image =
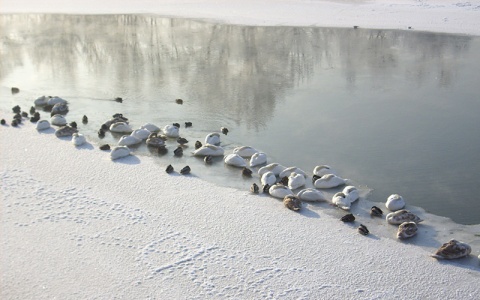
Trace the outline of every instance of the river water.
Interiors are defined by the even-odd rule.
[[[222,135],[222,144],[228,154],[235,146],[250,145],[268,154],[269,162],[278,162],[286,166],[297,166],[310,173],[316,165],[328,164],[364,190],[369,201],[384,202],[391,193],[403,195],[409,205],[421,207],[432,214],[448,217],[460,224],[480,224],[480,202],[476,189],[480,167],[480,88],[478,74],[480,67],[480,37],[407,31],[298,27],[258,27],[208,23],[195,20],[166,18],[142,15],[1,15],[0,105],[5,112],[18,103],[26,111],[40,95],[57,95],[69,101],[70,110],[66,119],[81,124],[81,116],[88,115],[90,122],[79,127],[92,143],[115,143],[119,136],[108,135],[101,141],[96,134],[99,127],[115,113],[123,113],[135,128],[148,122],[161,126],[178,121],[182,126],[179,132],[191,142],[181,158],[173,157],[176,141],[167,141],[169,152],[158,157],[159,171],[171,162],[178,170],[189,163],[193,174],[221,185],[247,190],[253,180],[241,177],[238,169],[224,166],[220,158],[211,166],[205,166],[203,161],[190,155],[196,140],[203,142],[207,133],[219,131],[222,126],[229,128],[229,135]],[[136,155],[158,155],[141,146],[135,149]],[[12,86],[21,88],[19,94],[11,94]],[[184,128],[185,121],[193,122],[193,127]],[[111,100],[122,96],[122,104]],[[176,98],[184,99],[182,105],[175,103]]]

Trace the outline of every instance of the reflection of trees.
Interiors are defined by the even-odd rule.
[[[260,119],[268,119],[277,101],[285,97],[285,92],[326,68],[341,69],[348,88],[355,89],[356,77],[361,73],[372,77],[374,87],[392,81],[392,77],[402,71],[415,82],[422,82],[433,71],[438,79],[438,85],[449,85],[454,73],[451,61],[459,57],[468,46],[470,37],[398,31],[340,29],[305,27],[254,27],[212,24],[182,19],[169,19],[150,16],[128,15],[85,16],[45,15],[2,15],[0,19],[2,30],[0,76],[4,77],[27,56],[39,70],[63,76],[75,84],[80,68],[86,69],[89,75],[100,78],[114,78],[110,81],[119,82],[118,91],[150,89],[164,89],[176,87],[178,95],[197,101],[200,108],[225,114],[236,123],[251,124],[255,127],[262,126]],[[406,67],[400,65],[399,55],[409,53],[413,62]]]

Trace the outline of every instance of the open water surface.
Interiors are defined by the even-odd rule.
[[[136,155],[157,155],[160,172],[170,163],[178,170],[188,164],[192,167],[192,174],[219,184],[245,190],[258,178],[248,179],[241,177],[239,169],[225,166],[219,157],[212,166],[205,166],[203,160],[191,156],[194,142],[225,126],[231,131],[221,139],[227,155],[236,146],[249,145],[268,154],[269,162],[278,162],[286,166],[297,166],[310,173],[316,165],[327,164],[336,169],[340,176],[351,179],[364,190],[371,190],[367,197],[372,202],[384,202],[390,194],[399,193],[410,204],[463,224],[480,224],[480,201],[477,190],[480,166],[480,83],[478,75],[480,68],[480,37],[407,31],[293,27],[258,27],[208,23],[194,20],[137,15],[0,15],[0,103],[3,118],[18,103],[26,112],[38,96],[57,95],[69,101],[68,121],[76,121],[90,142],[115,144],[118,137],[109,134],[101,141],[95,133],[114,113],[123,113],[135,129],[150,121],[160,127],[175,122],[181,123],[180,135],[191,141],[182,158],[173,157],[176,141],[167,141],[169,152],[163,155],[150,152],[145,145],[135,148]],[[88,115],[90,123],[80,124],[82,115]],[[13,95],[9,89],[15,85],[21,92]],[[111,101],[116,97],[123,97],[123,104]],[[184,128],[185,121],[193,122],[193,127]],[[183,106],[174,102],[178,97],[184,100]]]

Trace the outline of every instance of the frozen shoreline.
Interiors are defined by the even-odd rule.
[[[21,0],[3,0],[1,6],[1,13],[57,13],[80,14],[116,14],[127,13],[156,14],[161,16],[203,19],[236,24],[250,25],[287,26],[349,27],[356,26],[363,28],[388,29],[399,29],[408,30],[409,26],[413,30],[475,35],[480,35],[480,1],[468,1],[461,2],[449,0],[399,0],[386,2],[377,0],[368,1],[358,0],[343,1],[313,0],[290,1],[286,0],[259,1],[249,0],[245,1],[187,0],[137,1],[122,0],[118,1],[109,0],[105,1],[79,0],[64,1],[56,0],[41,1]]]
[[[154,158],[133,156],[112,163],[107,154],[91,144],[76,149],[69,140],[56,138],[52,130],[39,134],[29,121],[19,127],[0,126],[2,192],[1,217],[2,234],[0,299],[33,299],[54,298],[73,299],[96,298],[221,299],[226,298],[249,299],[257,298],[308,299],[399,299],[476,299],[480,296],[479,247],[473,247],[470,257],[454,261],[438,261],[429,256],[435,248],[450,238],[458,238],[458,231],[466,227],[453,228],[448,221],[434,223],[426,217],[417,236],[402,243],[392,238],[396,229],[381,220],[360,216],[354,226],[344,224],[327,212],[328,204],[307,204],[299,214],[287,210],[279,200],[214,185],[192,176],[167,175]],[[452,1],[395,1],[396,5],[381,6],[379,1],[350,1],[348,5],[325,1],[293,1],[248,2],[236,6],[232,0],[220,3],[212,0],[196,1],[162,1],[161,5],[152,7],[150,1],[139,1],[132,5],[116,5],[111,0],[94,5],[94,1],[69,1],[47,1],[50,5],[8,0],[2,3],[2,13],[19,12],[29,7],[28,12],[95,13],[150,13],[181,17],[190,17],[244,24],[271,25],[357,26],[375,28],[396,28],[458,33],[480,35],[478,0],[461,7]],[[342,17],[313,23],[313,19],[341,8],[344,13]],[[357,234],[356,227],[361,223],[366,224],[372,233],[366,237]],[[10,120],[12,112],[2,110],[0,118]],[[386,17],[367,12],[375,7]],[[438,18],[445,14],[450,19],[447,23]],[[330,7],[319,13],[320,4]]]

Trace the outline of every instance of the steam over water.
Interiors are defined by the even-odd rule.
[[[451,218],[461,224],[480,224],[480,202],[477,195],[478,173],[480,166],[480,92],[478,77],[480,66],[480,37],[404,31],[294,27],[255,27],[207,23],[191,20],[129,15],[90,16],[56,15],[1,15],[0,20],[1,29],[0,94],[2,112],[17,104],[27,111],[39,95],[57,95],[69,101],[70,110],[66,119],[81,124],[81,116],[88,115],[90,122],[79,129],[94,143],[115,143],[118,137],[108,134],[101,142],[96,133],[102,123],[118,112],[128,117],[134,129],[150,121],[160,127],[175,122],[181,123],[180,134],[190,141],[183,157],[173,158],[174,140],[167,142],[169,152],[158,159],[159,172],[172,163],[178,170],[189,163],[193,174],[218,183],[246,190],[258,178],[246,179],[240,176],[238,169],[225,167],[220,159],[209,167],[190,155],[196,140],[203,142],[206,134],[226,127],[231,131],[221,139],[227,154],[236,146],[249,145],[267,153],[271,162],[278,162],[286,166],[297,166],[310,173],[316,165],[327,164],[335,168],[342,177],[351,179],[365,190],[372,189],[367,200],[383,203],[391,193],[399,193],[411,205],[422,207],[430,213]],[[158,155],[141,146],[135,149],[137,155]],[[12,96],[10,92],[11,86],[18,86],[21,92]],[[116,97],[123,97],[123,104],[111,101]],[[189,129],[182,126],[187,120],[194,124]],[[175,98],[183,98],[183,106],[174,102]]]

